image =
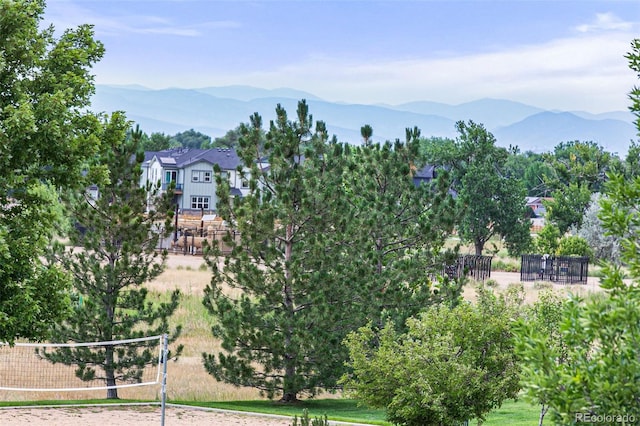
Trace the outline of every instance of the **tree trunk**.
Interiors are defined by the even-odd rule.
[[[539,426],[542,426],[543,424],[544,417],[549,408],[549,406],[544,404],[541,404],[541,409],[539,419]]]
[[[283,290],[283,301],[288,317],[288,323],[285,327],[284,362],[283,395],[279,402],[288,403],[297,401],[296,370],[295,360],[297,355],[295,349],[292,344],[293,337],[295,332],[294,328],[295,314],[294,310],[293,291],[291,284],[291,273],[287,267],[285,271]],[[292,257],[293,247],[293,225],[289,224],[286,226],[285,247],[285,264],[289,262]]]
[[[480,239],[476,239],[474,243],[475,251],[475,255],[477,256],[481,256],[483,251],[485,241],[484,243],[484,241]]]
[[[285,392],[282,397],[279,401],[281,403],[294,403],[298,402],[297,396],[295,393],[291,393]]]
[[[106,348],[105,357],[105,364],[106,386],[116,386],[116,383],[114,371],[114,348],[110,346]],[[118,399],[117,388],[108,388],[107,391],[107,399]]]

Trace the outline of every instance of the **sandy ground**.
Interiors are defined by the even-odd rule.
[[[110,407],[92,407],[46,408],[6,408],[0,409],[0,425],[5,426],[43,425],[52,426],[103,426],[108,425],[137,426],[160,425],[162,419],[160,406]],[[203,426],[208,425],[255,426],[288,426],[292,425],[292,419],[253,415],[169,406],[165,412],[165,426]]]

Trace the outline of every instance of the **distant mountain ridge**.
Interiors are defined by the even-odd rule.
[[[326,101],[310,93],[289,88],[264,89],[247,86],[231,86],[190,89],[173,88],[157,90],[136,85],[130,86],[97,85],[92,105],[93,110],[99,112],[125,111],[129,119],[134,120],[146,133],[161,132],[171,135],[191,128],[216,138],[244,122],[248,122],[250,116],[258,111],[267,127],[269,120],[275,119],[275,107],[279,103],[286,109],[290,117],[294,119],[298,100],[306,99],[314,119],[325,121],[330,134],[335,134],[341,142],[361,143],[360,129],[365,123],[373,127],[373,139],[377,141],[404,139],[406,127],[418,126],[423,136],[456,137],[455,122],[459,120],[472,120],[483,125],[495,135],[499,146],[517,146],[523,151],[543,152],[551,150],[561,142],[579,140],[596,142],[608,151],[622,155],[626,154],[630,141],[637,139],[637,131],[633,124],[633,115],[626,111],[614,111],[596,115],[579,111],[549,111],[521,103],[502,99],[482,99],[457,105],[426,101],[413,102],[396,105],[377,104],[373,105],[339,103]]]

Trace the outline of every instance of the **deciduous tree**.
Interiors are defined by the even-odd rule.
[[[569,361],[568,356],[569,349],[560,329],[560,325],[563,320],[563,316],[565,300],[559,294],[549,291],[544,291],[539,294],[539,298],[533,305],[525,309],[515,328],[516,342],[516,350],[522,360],[522,384],[526,396],[540,405],[539,426],[543,424],[544,418],[549,409],[549,404],[554,398],[555,387],[561,384],[554,381],[556,369]]]
[[[444,304],[433,306],[417,317],[407,320],[408,331],[404,334],[397,333],[391,323],[377,333],[369,326],[349,335],[347,341],[353,373],[344,377],[343,381],[350,394],[370,406],[385,408],[389,422],[408,426],[455,425],[471,419],[483,420],[486,414],[505,400],[516,396],[519,390],[519,366],[516,360],[510,328],[511,312],[503,300],[483,290],[476,306],[466,302],[452,308]]]
[[[0,259],[0,340],[10,342],[17,338],[41,339],[46,337],[50,323],[68,314],[68,277],[58,266],[42,264],[42,256],[61,218],[57,194],[58,189],[76,185],[86,159],[94,155],[99,144],[93,133],[98,128],[98,119],[86,111],[95,88],[90,69],[103,55],[103,45],[94,40],[92,27],[85,25],[67,30],[57,39],[52,28],[40,29],[45,7],[44,0],[0,0]]]
[[[451,171],[460,215],[457,225],[460,238],[474,244],[476,255],[481,255],[486,243],[495,236],[503,238],[511,254],[518,254],[529,246],[530,238],[530,223],[526,216],[525,189],[520,180],[509,178],[504,170],[509,155],[507,150],[495,145],[496,141],[493,135],[482,126],[471,121],[467,124],[461,121],[455,124],[460,136],[454,141],[433,141],[426,150],[427,160]]]
[[[619,264],[604,264],[601,286],[606,292],[604,296],[584,299],[573,297],[564,306],[559,328],[563,343],[567,349],[567,363],[557,364],[558,352],[548,345],[545,337],[534,333],[529,335],[525,342],[524,361],[529,371],[528,380],[537,388],[536,392],[544,397],[556,422],[564,424],[575,424],[577,415],[602,416],[612,416],[606,423],[620,423],[637,421],[640,417],[640,398],[637,385],[640,374],[640,357],[637,343],[640,339],[640,249],[638,245],[640,224],[640,214],[637,207],[640,202],[640,178],[626,179],[624,175],[610,172],[604,186],[604,197],[600,200],[601,208],[600,218],[606,232],[621,239],[621,260],[626,270]],[[635,39],[628,57],[631,68],[640,75],[640,40]],[[633,102],[632,112],[640,113],[640,93],[636,87],[630,96]],[[627,274],[630,282],[626,282]]]

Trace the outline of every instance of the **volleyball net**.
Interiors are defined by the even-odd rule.
[[[160,335],[126,340],[80,343],[24,343],[18,342],[13,345],[0,342],[0,391],[57,392],[118,389],[141,386],[164,385],[166,378],[167,335]]]

